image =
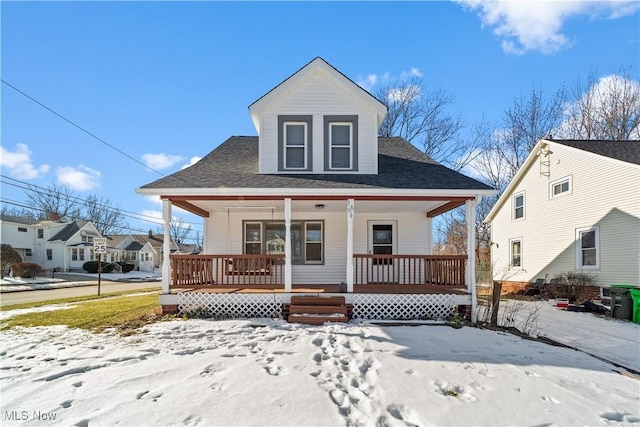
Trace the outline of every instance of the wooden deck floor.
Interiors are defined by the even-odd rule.
[[[468,293],[466,288],[453,286],[431,285],[371,285],[354,285],[354,294],[449,294],[464,295]],[[171,293],[184,292],[221,293],[285,293],[284,287],[275,287],[267,285],[252,285],[246,287],[219,285],[211,285],[213,286],[189,287],[171,287]],[[292,293],[309,293],[313,294],[330,293],[339,293],[339,285],[294,285],[292,289]]]

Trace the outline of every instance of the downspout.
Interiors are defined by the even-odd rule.
[[[172,205],[170,200],[162,200],[163,205],[162,208],[164,227],[163,253],[162,276],[162,294],[170,294],[171,270],[171,262],[170,258],[171,248],[171,239],[170,230]]]

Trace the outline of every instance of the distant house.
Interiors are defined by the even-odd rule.
[[[67,271],[77,269],[82,269],[82,265],[86,262],[94,259],[93,248],[93,238],[102,237],[93,224],[87,221],[40,221],[30,218],[24,218],[2,215],[0,218],[2,243],[9,244],[20,253],[24,261],[34,262],[46,269],[51,269],[55,268],[61,271]]]
[[[162,307],[166,312],[206,306],[213,314],[239,316],[277,316],[292,310],[289,306],[295,296],[322,295],[343,297],[355,318],[441,318],[452,314],[457,306],[472,307],[475,303],[474,251],[458,256],[433,256],[432,251],[432,218],[457,207],[465,206],[468,221],[475,222],[475,205],[483,196],[496,194],[489,186],[444,167],[401,138],[378,138],[378,131],[387,113],[387,106],[321,58],[316,58],[250,105],[248,110],[259,136],[232,136],[194,165],[137,189],[142,194],[162,197],[165,243],[167,249],[172,206],[177,206],[205,219],[204,252],[198,255],[171,255],[169,249],[164,250]],[[474,233],[468,233],[467,247],[474,248]]]
[[[520,287],[539,278],[547,277],[547,281],[564,272],[582,272],[594,275],[599,286],[604,288],[618,283],[639,285],[640,281],[640,141],[586,141],[541,139],[537,144],[485,220],[491,223],[492,237],[492,257],[494,265],[494,280],[501,280]]]
[[[136,269],[140,271],[153,271],[161,267],[163,259],[164,243],[164,235],[156,235],[151,230],[146,234],[112,235],[108,237],[108,251],[107,256],[110,262],[120,261],[134,264]],[[187,245],[178,245],[170,238],[170,253],[189,254],[194,253],[194,249]]]

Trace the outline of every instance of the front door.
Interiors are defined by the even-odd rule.
[[[368,271],[368,281],[372,283],[397,283],[398,269],[392,257],[384,257],[384,255],[392,255],[397,254],[397,221],[369,221],[368,226],[368,253],[377,256],[370,260]]]

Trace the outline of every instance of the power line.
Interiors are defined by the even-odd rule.
[[[57,194],[52,189],[43,187],[0,174],[0,178],[4,179],[4,184],[8,185],[47,196],[53,196]],[[130,215],[123,214],[123,216],[142,221],[148,221],[137,216],[142,217],[150,218],[155,221],[150,221],[148,222],[160,221],[160,219],[152,216],[126,210],[105,204],[96,203],[97,206],[108,210],[114,211],[117,210],[121,212],[125,212]],[[78,196],[73,196],[66,194],[59,193],[59,196],[65,200],[70,202],[85,203],[88,201]],[[191,225],[200,225],[197,223],[182,221],[185,223]],[[7,181],[6,180],[14,181],[22,185],[15,184]],[[39,189],[43,191],[37,191],[36,189]]]
[[[0,81],[14,90],[50,112],[98,141],[135,162],[165,178],[164,174],[150,167],[127,153],[104,140],[89,131],[41,102],[4,80],[0,78]]]
[[[112,212],[120,211],[121,216],[141,221],[151,223],[157,225],[163,225],[162,220],[151,216],[133,213],[135,215],[144,216],[152,220],[137,217],[131,215],[123,214],[121,209],[119,208],[97,203],[96,205]],[[4,181],[4,184],[27,190],[46,196],[52,196],[56,194],[50,189],[46,189],[38,186],[25,183],[21,181],[10,178],[7,178],[27,185],[26,187]],[[67,194],[58,193],[58,197],[72,203],[86,203],[86,200],[79,197],[80,196],[71,197]],[[183,222],[190,225],[187,227],[173,225],[172,227],[182,230],[186,230],[186,233],[202,233],[200,229],[191,228],[191,225],[195,225],[197,224],[184,221]],[[21,207],[37,211],[47,213],[45,209],[41,209],[24,204],[19,206]],[[11,201],[13,205],[22,202]],[[1,178],[7,179],[4,175],[0,175]],[[41,189],[45,191],[39,191],[36,189]]]

